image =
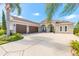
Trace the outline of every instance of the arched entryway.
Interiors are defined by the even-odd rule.
[[[43,25],[41,27],[41,32],[46,32],[46,27],[47,26]]]
[[[55,33],[55,30],[53,25],[51,24],[47,27],[49,28],[49,32],[51,32]]]
[[[51,23],[50,26],[49,24],[47,28],[45,25],[42,25],[41,27],[41,32],[51,32],[55,33],[55,30],[53,25]]]

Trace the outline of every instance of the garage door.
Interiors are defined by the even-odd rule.
[[[16,24],[16,32],[18,33],[22,33],[22,34],[26,33],[26,25],[24,25]]]
[[[38,32],[38,27],[34,26],[29,26],[29,31],[30,33],[34,33]]]

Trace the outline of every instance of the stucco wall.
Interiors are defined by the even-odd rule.
[[[73,33],[73,23],[69,22],[65,22],[64,24],[64,22],[60,23],[56,23],[54,20],[52,23],[53,27],[54,25],[55,33]],[[60,26],[62,26],[62,31],[60,31]],[[65,26],[67,26],[67,31],[65,31]],[[46,23],[44,22],[42,23],[40,24],[43,25]]]
[[[20,19],[21,18],[12,18],[11,16],[10,21],[10,29],[14,32],[16,32],[16,24],[25,25],[27,26],[27,33],[29,31],[28,27],[31,26],[37,26],[38,28],[39,24],[28,21]]]
[[[57,23],[53,21],[52,23],[53,27],[54,25],[55,33],[73,33],[73,24],[71,23]],[[15,18],[17,17],[13,18],[11,16],[11,21],[10,25],[11,23],[10,28],[14,30],[15,33],[16,29],[17,28],[13,25],[16,24],[14,25],[18,24],[25,25],[28,27],[29,26],[35,26],[39,27],[39,32],[42,30],[40,29],[41,25],[43,25],[47,22],[43,22],[39,24],[27,21],[22,20],[22,18],[20,21],[20,18]],[[60,26],[62,26],[62,31],[60,31]],[[65,26],[67,26],[67,31],[65,31]],[[27,33],[29,30],[29,28],[27,28]]]
[[[64,24],[56,24],[55,27],[55,32],[58,33],[73,33],[73,25],[72,24],[68,24],[62,23]],[[62,31],[60,31],[60,25],[62,27]],[[67,31],[65,31],[65,26],[67,26]]]
[[[11,21],[17,23],[15,24],[19,24],[31,26],[38,26],[40,25],[29,21],[28,19],[28,21],[17,17],[13,18],[15,17],[12,18],[11,16]]]

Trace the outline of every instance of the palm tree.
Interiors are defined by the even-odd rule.
[[[17,3],[6,3],[5,5],[6,17],[6,26],[7,30],[6,33],[7,31],[7,36],[11,35],[10,34],[10,12],[14,12],[15,8],[17,11],[19,16],[21,13],[21,9],[19,4]]]
[[[47,17],[46,22],[45,26],[46,24],[47,32],[51,31],[50,30],[49,25],[51,25],[51,20],[52,22],[51,18],[55,15],[55,13],[62,4],[56,3],[51,3],[53,4],[50,3],[48,4],[46,4],[46,11]],[[48,31],[48,29],[49,29],[49,30]],[[54,30],[54,29],[53,28],[53,30]]]
[[[68,15],[72,14],[76,9],[77,11],[77,9],[79,6],[79,4],[77,3],[66,3],[63,10],[60,14],[62,16]]]
[[[46,22],[47,28],[49,24],[50,26],[52,19],[52,18],[59,8],[59,6],[60,8],[62,4],[63,5],[63,4],[57,3],[49,3],[51,4],[46,4],[46,8],[47,20],[47,24]],[[79,4],[73,3],[67,3],[65,4],[64,5],[64,8],[62,12],[61,10],[60,16],[63,16],[72,14],[79,6]]]

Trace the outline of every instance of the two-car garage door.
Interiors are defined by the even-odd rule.
[[[38,27],[34,26],[29,26],[29,33],[34,33],[38,32]]]
[[[25,25],[16,24],[16,32],[18,33],[22,33],[23,34],[27,33],[27,26]],[[29,26],[29,33],[33,33],[38,32],[38,27],[34,26]]]
[[[16,32],[19,33],[23,33],[21,34],[26,33],[27,28],[26,27],[28,26],[24,25],[16,24]]]

